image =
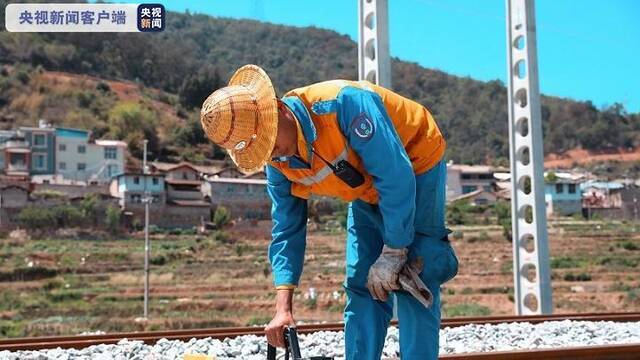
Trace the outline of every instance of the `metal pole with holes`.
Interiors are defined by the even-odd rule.
[[[533,0],[506,0],[507,36],[508,94],[511,178],[512,192],[512,226],[514,277],[514,297],[517,315],[548,314],[552,312],[552,293],[551,289],[543,170],[543,145],[536,45],[536,32]]]
[[[359,25],[358,48],[358,68],[360,80],[366,80],[387,88],[391,88],[391,70],[389,50],[388,19],[388,0],[358,0],[358,21]]]
[[[147,163],[147,148],[148,140],[144,139],[143,164],[143,173],[144,189],[145,189],[142,201],[145,203],[145,222],[144,235],[145,239],[144,252],[145,250],[144,259],[144,276],[145,274],[144,283],[144,318],[148,319],[149,284],[149,254],[150,250],[149,237],[149,199],[149,194],[147,190],[147,176],[148,172]]]

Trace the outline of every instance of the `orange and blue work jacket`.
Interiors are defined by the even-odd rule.
[[[298,153],[293,156],[274,159],[266,166],[267,190],[272,200],[272,241],[269,247],[269,256],[273,271],[274,282],[277,287],[296,286],[301,275],[306,244],[307,200],[312,194],[336,197],[348,201],[360,200],[379,206],[384,225],[383,240],[391,248],[401,248],[412,244],[415,232],[414,220],[416,185],[415,176],[427,171],[442,159],[446,145],[442,135],[429,111],[419,104],[379,86],[363,81],[332,80],[289,91],[282,99],[298,120]],[[319,156],[335,165],[339,160],[346,160],[364,175],[364,183],[353,189],[336,176],[328,165]]]

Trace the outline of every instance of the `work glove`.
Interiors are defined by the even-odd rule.
[[[427,308],[430,308],[433,303],[433,295],[424,283],[419,276],[424,267],[423,258],[419,257],[404,266],[399,276],[399,283],[402,290],[409,293]]]
[[[401,289],[398,281],[400,273],[407,261],[408,248],[394,249],[384,245],[382,252],[374,264],[370,267],[367,279],[367,287],[372,296],[375,300],[386,301],[390,291]]]

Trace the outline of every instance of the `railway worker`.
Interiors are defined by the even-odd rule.
[[[401,359],[437,359],[440,313],[439,286],[457,274],[458,261],[448,239],[444,221],[446,165],[443,159],[445,140],[428,110],[417,103],[372,83],[341,80],[327,81],[292,90],[278,100],[268,75],[259,66],[247,65],[237,70],[226,86],[214,92],[205,100],[201,112],[201,123],[209,139],[227,150],[231,158],[242,171],[253,171],[266,165],[267,190],[272,202],[272,239],[268,250],[276,291],[275,316],[265,329],[269,344],[284,347],[283,328],[294,324],[292,297],[302,272],[306,241],[307,200],[312,194],[336,197],[349,203],[346,246],[346,278],[344,284],[347,300],[344,312],[345,328],[345,358],[352,360],[380,359],[386,333],[392,314],[392,294],[397,298]],[[407,293],[398,291],[398,274],[405,265],[417,257],[424,259],[424,269],[419,276],[433,294],[433,304],[428,309]]]

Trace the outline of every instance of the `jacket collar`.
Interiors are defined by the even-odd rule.
[[[304,103],[298,97],[292,96],[281,99],[284,103],[293,113],[296,119],[298,127],[302,131],[303,138],[298,137],[298,150],[302,155],[302,151],[306,152],[305,162],[295,156],[282,158],[278,159],[281,161],[288,161],[291,168],[309,168],[312,160],[313,154],[312,150],[313,144],[317,138],[317,132],[310,115]]]
[[[302,129],[303,134],[306,142],[309,144],[313,143],[317,139],[317,134],[315,126],[307,109],[302,100],[297,97],[293,96],[289,96],[282,99],[282,100],[294,114]]]

